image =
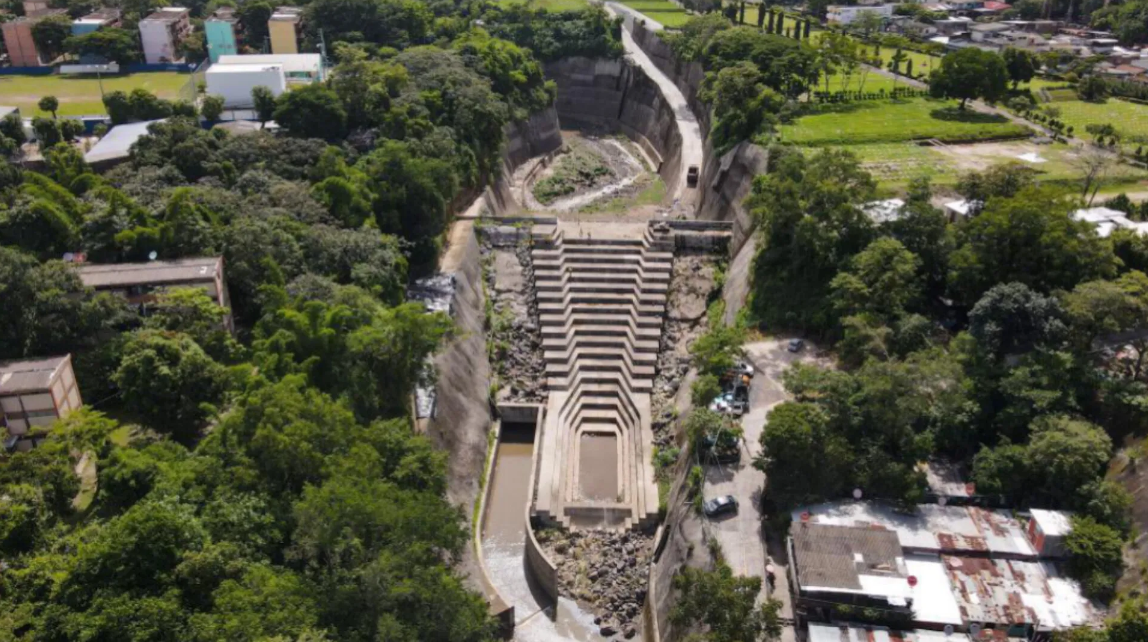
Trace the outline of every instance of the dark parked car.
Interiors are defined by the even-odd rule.
[[[716,498],[706,501],[703,505],[703,510],[706,516],[711,518],[719,516],[728,512],[732,512],[736,513],[738,509],[738,502],[734,496],[730,495]]]
[[[800,339],[793,339],[788,342],[788,352],[797,352],[801,351],[804,347],[804,341]]]
[[[698,183],[699,177],[699,171],[698,166],[694,165],[688,166],[687,175],[687,186],[691,188],[696,187]]]

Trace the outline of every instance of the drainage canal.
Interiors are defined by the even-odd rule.
[[[490,579],[504,599],[514,607],[516,623],[513,640],[525,642],[589,641],[595,639],[597,628],[593,625],[592,616],[584,612],[572,601],[561,598],[556,606],[531,574],[525,560],[526,518],[534,445],[535,425],[531,423],[511,423],[503,422],[500,434],[483,528],[483,556]]]

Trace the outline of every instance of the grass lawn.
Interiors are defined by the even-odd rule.
[[[679,27],[685,24],[692,16],[679,6],[667,0],[618,0],[624,5],[644,14],[649,18],[669,28]]]
[[[574,10],[578,10],[587,7],[589,4],[588,0],[498,0],[498,4],[504,6],[514,4],[527,4],[535,8],[540,8],[555,12]]]
[[[100,84],[96,77],[53,76],[0,76],[0,104],[18,106],[23,117],[51,114],[38,111],[37,104],[40,98],[50,95],[56,96],[60,102],[59,116],[102,115],[106,113],[101,99]],[[173,99],[178,98],[180,90],[187,84],[191,75],[174,72],[154,72],[104,77],[102,83],[105,92],[120,91],[128,92],[139,87],[149,90],[160,98]]]
[[[1094,103],[1077,100],[1059,100],[1047,105],[1060,111],[1060,119],[1074,128],[1074,135],[1084,139],[1091,138],[1086,132],[1086,126],[1090,124],[1112,124],[1121,137],[1123,146],[1129,150],[1135,150],[1137,146],[1148,144],[1148,105],[1142,105],[1110,97],[1105,103]]]
[[[882,188],[893,190],[903,189],[912,178],[928,175],[936,185],[954,185],[961,175],[970,171],[981,170],[998,163],[1013,162],[1021,163],[1035,170],[1042,182],[1074,184],[1080,180],[1081,170],[1074,164],[1075,150],[1067,144],[1038,145],[1025,141],[1007,141],[1009,142],[957,145],[940,148],[905,142],[897,143],[850,145],[840,147],[856,154],[864,167],[878,180]],[[1148,172],[1126,165],[1116,165],[1109,173],[1107,191],[1119,190],[1148,180]],[[1031,163],[1020,160],[1018,155],[1034,152],[1046,162]]]
[[[872,92],[879,92],[883,89],[888,93],[894,89],[894,78],[870,70],[865,79],[863,88],[861,82],[861,72],[859,71],[851,75],[846,86],[846,78],[840,73],[836,73],[830,76],[829,83],[829,91],[833,92],[847,89],[853,91],[863,90],[867,93]],[[822,79],[812,91],[826,91],[826,82]],[[896,80],[896,87],[908,87],[903,78]]]
[[[807,146],[902,142],[907,140],[936,138],[946,141],[971,141],[1029,134],[1031,130],[1023,126],[1014,124],[1002,117],[957,109],[955,101],[914,98],[909,100],[860,102],[841,105],[822,105],[814,108],[816,112],[799,118],[795,123],[781,126],[781,140]]]

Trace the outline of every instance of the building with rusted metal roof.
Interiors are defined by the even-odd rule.
[[[886,528],[896,533],[902,547],[906,552],[929,553],[958,553],[979,554],[1022,559],[1037,559],[1039,555],[1019,522],[1008,511],[985,509],[973,506],[944,506],[933,504],[919,505],[908,511],[896,509],[887,505],[870,502],[843,501],[826,503],[803,508],[793,513],[794,521],[799,521],[806,512],[813,523]]]
[[[230,300],[224,274],[223,257],[197,257],[163,261],[153,261],[141,263],[103,264],[77,264],[76,269],[84,285],[98,291],[109,292],[123,297],[131,304],[143,307],[154,301],[156,294],[170,288],[183,287],[201,288],[221,307],[230,309]],[[231,328],[231,314],[225,318],[226,327]]]

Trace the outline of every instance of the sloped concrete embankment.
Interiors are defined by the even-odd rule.
[[[518,214],[520,209],[511,191],[510,178],[521,165],[533,159],[553,153],[563,145],[557,108],[552,106],[544,110],[534,113],[527,120],[510,123],[504,128],[505,142],[503,153],[501,174],[487,189],[483,195],[488,210],[495,215],[502,216]]]
[[[619,131],[638,144],[653,159],[669,193],[674,193],[681,181],[681,155],[682,141],[674,111],[657,86],[642,69],[625,60],[612,60],[572,57],[546,64],[546,76],[555,81],[558,91],[556,106],[559,119],[564,127],[574,128],[587,126]]]
[[[670,47],[659,37],[657,32],[648,28],[639,21],[633,24],[630,33],[635,42],[662,73],[675,84],[685,97],[700,126],[703,136],[708,136],[710,128],[710,107],[697,98],[706,72],[700,63],[681,61],[675,57]]]
[[[461,506],[469,519],[479,491],[479,483],[486,461],[487,435],[491,425],[488,390],[492,370],[487,359],[484,328],[484,299],[479,248],[472,221],[464,220],[455,223],[450,231],[449,246],[440,263],[440,272],[454,276],[454,291],[451,308],[456,327],[455,335],[434,359],[437,376],[435,413],[425,423],[425,434],[448,455],[448,498],[453,504]],[[485,578],[485,571],[475,558],[474,550],[468,546],[464,552],[463,565],[472,587],[488,596],[495,614],[506,607]]]

